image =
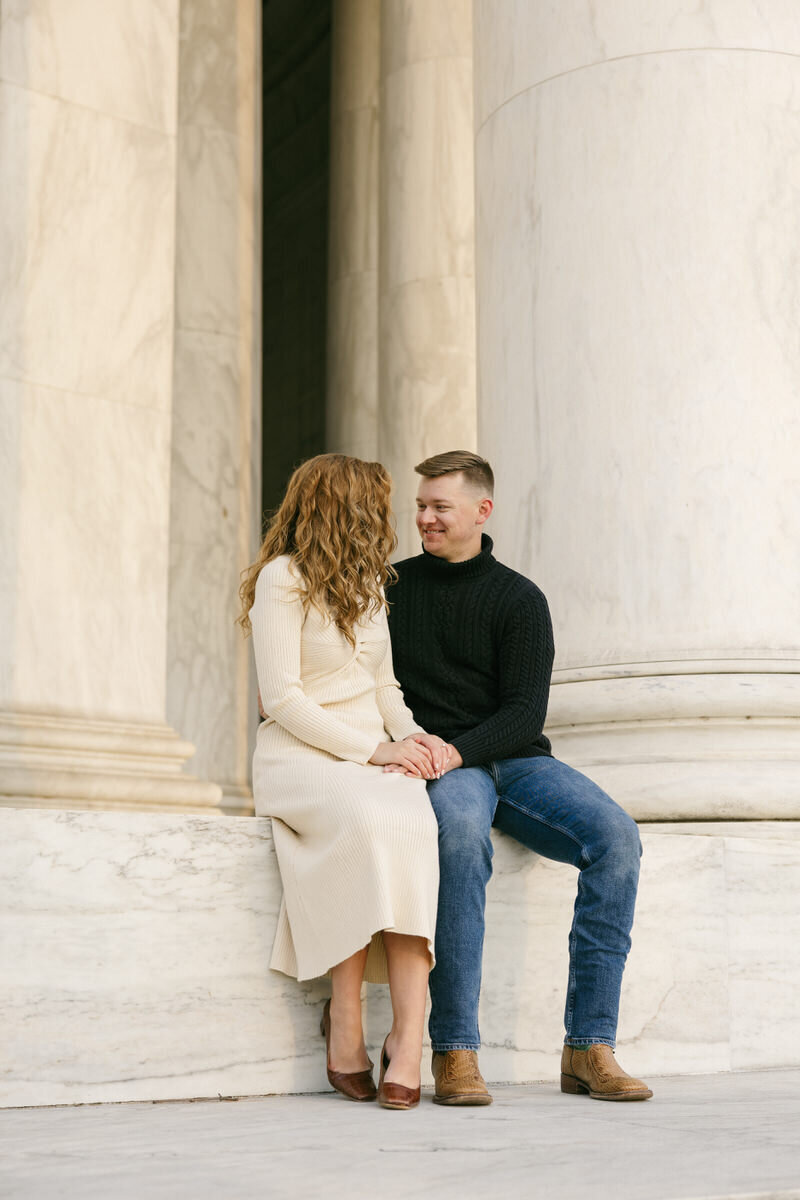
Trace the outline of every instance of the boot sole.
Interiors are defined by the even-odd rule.
[[[483,1106],[490,1105],[493,1101],[493,1097],[487,1094],[458,1094],[451,1096],[441,1097],[434,1094],[433,1103],[445,1106]]]
[[[652,1097],[653,1093],[650,1089],[617,1093],[604,1093],[593,1091],[589,1086],[573,1076],[561,1073],[561,1091],[566,1094],[578,1095],[583,1094],[587,1095],[592,1099],[616,1102],[646,1100]]]

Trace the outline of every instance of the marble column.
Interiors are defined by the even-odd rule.
[[[380,18],[380,0],[334,0],[332,13],[331,112],[326,442],[328,450],[374,460],[378,453],[378,122]]]
[[[169,602],[167,637],[167,719],[198,747],[187,769],[222,786],[222,807],[229,812],[252,812],[252,798],[248,782],[257,715],[252,650],[236,625],[240,573],[255,557],[260,533],[260,298],[258,201],[259,163],[260,4],[252,0],[220,5],[217,0],[182,0],[180,8],[175,296],[175,347],[171,458]]]
[[[178,0],[64,6],[53,0],[8,0],[0,15],[0,407],[0,559],[3,565],[0,593],[0,804],[68,807],[205,808],[219,803],[219,788],[181,772],[192,749],[165,720],[170,447],[173,356]]]
[[[558,755],[596,777],[639,819],[800,818],[800,572],[797,548],[800,525],[798,380],[800,129],[797,104],[800,23],[784,2],[732,5],[716,0],[689,7],[674,0],[632,13],[614,0],[566,0],[559,7],[476,0],[474,13],[480,445],[499,471],[496,529],[501,556],[541,583],[554,611],[557,653],[549,723]]]
[[[472,15],[469,0],[438,0],[434,5],[411,0],[385,0],[381,7],[380,61],[379,368],[378,454],[394,476],[400,556],[417,552],[420,544],[414,525],[415,463],[434,453],[456,448],[474,449],[476,437],[475,380],[473,120],[472,85]]]

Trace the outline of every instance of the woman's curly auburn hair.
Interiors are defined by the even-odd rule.
[[[382,588],[397,576],[388,561],[397,541],[391,522],[391,478],[382,465],[339,454],[321,454],[306,461],[296,469],[290,479],[284,499],[270,521],[256,561],[244,572],[239,594],[243,608],[237,620],[247,635],[251,630],[249,612],[254,602],[257,577],[264,565],[280,555],[289,554],[300,573],[302,601],[330,614],[350,644],[355,645],[354,626],[362,617],[387,606]]]

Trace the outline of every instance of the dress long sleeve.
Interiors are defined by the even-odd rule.
[[[297,581],[286,560],[278,558],[266,564],[258,577],[254,604],[250,613],[259,689],[263,708],[269,717],[303,742],[340,758],[363,764],[368,762],[378,744],[372,737],[350,726],[308,696],[303,686],[301,671],[301,639],[304,617],[303,603],[297,588]]]

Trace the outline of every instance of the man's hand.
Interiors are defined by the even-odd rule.
[[[453,745],[448,744],[449,756],[448,760],[442,772],[442,774],[446,773],[452,770],[463,766],[463,760],[460,754]]]

